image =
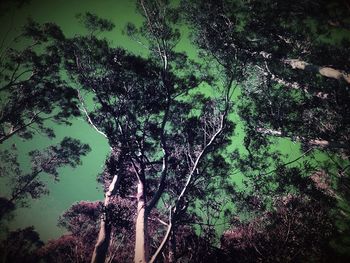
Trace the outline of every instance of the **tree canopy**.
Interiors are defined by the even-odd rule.
[[[53,262],[310,262],[348,261],[350,255],[347,236],[349,232],[349,161],[350,139],[349,112],[350,63],[349,6],[346,1],[309,1],[256,0],[176,1],[138,0],[135,8],[142,20],[141,24],[127,23],[122,32],[146,50],[142,56],[112,43],[104,36],[115,28],[112,21],[89,12],[77,14],[76,18],[85,28],[87,32],[68,36],[54,23],[39,23],[29,20],[18,40],[25,41],[25,48],[7,48],[1,54],[0,144],[19,138],[30,140],[39,133],[52,139],[55,135],[50,122],[68,125],[78,117],[83,118],[89,126],[107,140],[110,150],[97,180],[104,192],[103,200],[78,201],[59,217],[58,224],[67,231],[61,237],[43,244],[33,228],[8,231],[0,246],[4,254],[4,262],[19,260]],[[57,181],[60,167],[67,166],[76,167],[91,148],[76,139],[66,137],[60,143],[29,152],[31,171],[23,173],[14,144],[1,151],[0,175],[9,181],[8,195],[0,198],[0,215],[4,220],[16,207],[25,205],[29,197],[37,199],[48,192],[47,183],[38,175],[49,174]],[[190,31],[189,39],[198,54],[194,59],[178,49],[185,29]],[[282,144],[293,145],[297,152],[285,153]],[[8,246],[15,240],[22,249]],[[77,191],[84,182],[78,182]]]

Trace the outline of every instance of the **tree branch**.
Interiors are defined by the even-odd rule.
[[[81,101],[82,110],[84,113],[87,119],[89,124],[100,134],[104,136],[106,138],[108,138],[106,134],[100,130],[98,128],[93,122],[89,115],[89,114],[85,106],[84,101],[81,95],[79,89],[78,91],[78,96],[80,103]]]

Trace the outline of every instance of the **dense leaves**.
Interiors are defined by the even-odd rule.
[[[64,81],[61,72],[61,63],[62,59],[57,45],[58,41],[63,41],[65,38],[60,28],[52,23],[39,24],[30,18],[22,29],[19,36],[12,41],[6,39],[7,35],[3,36],[1,47],[0,68],[0,144],[4,147],[0,150],[2,183],[7,184],[2,187],[0,213],[1,219],[16,207],[27,205],[27,198],[37,198],[49,192],[41,175],[45,173],[50,175],[58,181],[58,169],[67,165],[73,167],[81,164],[80,156],[88,153],[90,149],[88,145],[81,144],[79,140],[68,138],[64,138],[59,144],[40,150],[32,150],[28,155],[32,169],[26,169],[18,160],[18,151],[16,143],[12,140],[12,146],[6,146],[5,142],[9,143],[15,135],[25,140],[32,139],[34,135],[43,135],[49,138],[56,137],[51,124],[70,124],[70,118],[79,116],[77,92]],[[17,1],[21,3],[26,1]]]
[[[246,223],[235,222],[233,228],[225,232],[222,238],[222,247],[227,253],[228,258],[231,258],[237,262],[328,262],[335,259],[332,250],[329,246],[330,239],[336,233],[329,214],[328,207],[315,200],[302,199],[300,197],[289,195],[276,200],[275,210],[268,212],[257,218]]]
[[[37,249],[43,246],[43,242],[40,240],[39,235],[34,229],[34,227],[26,227],[28,228],[20,229],[16,230],[16,231],[9,232],[6,239],[1,241],[0,245],[1,259],[4,262],[20,262],[31,263],[38,262],[39,258],[36,252]]]
[[[33,134],[37,131],[50,137],[54,137],[54,133],[51,127],[47,126],[46,120],[51,120],[57,123],[69,124],[69,117],[74,116],[78,116],[80,113],[77,106],[77,100],[76,91],[63,81],[60,72],[61,58],[55,42],[65,38],[57,25],[50,23],[41,25],[31,20],[29,20],[22,33],[16,41],[20,43],[21,49],[9,48],[3,51],[3,55],[0,62],[1,71],[0,78],[1,85],[0,90],[1,94],[0,113],[0,142],[2,143],[14,135],[17,135],[27,139],[32,138]],[[30,43],[26,45],[22,43]]]
[[[327,148],[336,151],[347,152],[349,148],[348,136],[349,94],[349,83],[345,80],[323,72],[330,71],[349,72],[348,66],[348,39],[344,36],[340,43],[329,44],[327,40],[332,38],[320,37],[320,29],[332,35],[332,25],[324,26],[325,21],[331,22],[332,18],[325,19],[325,16],[336,13],[345,13],[350,11],[341,0],[333,4],[327,2],[311,1],[248,1],[215,1],[195,2],[185,4],[187,11],[186,16],[194,30],[195,41],[197,45],[228,69],[238,65],[232,70],[241,76],[242,91],[240,107],[240,117],[247,122],[246,133],[252,133],[251,129],[273,135],[277,135],[290,138],[301,142],[307,147]],[[246,148],[257,149],[246,143]]]

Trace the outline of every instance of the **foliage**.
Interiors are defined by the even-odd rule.
[[[98,225],[100,216],[105,208],[111,219],[113,241],[111,245],[109,255],[110,262],[119,262],[112,259],[118,255],[123,255],[125,261],[130,253],[130,248],[126,246],[125,242],[131,242],[133,234],[130,230],[131,223],[133,216],[132,208],[133,204],[127,200],[124,200],[119,198],[112,201],[108,207],[104,208],[100,202],[92,202],[82,201],[73,205],[59,218],[59,226],[64,227],[71,234],[62,236],[56,240],[52,240],[37,252],[45,262],[86,262],[90,261],[94,246],[96,237],[98,233]]]
[[[22,50],[8,49],[5,60],[1,60],[1,92],[6,96],[0,105],[0,143],[16,134],[27,139],[33,136],[35,128],[49,137],[55,136],[44,120],[69,124],[69,118],[79,116],[78,102],[88,123],[108,140],[111,150],[99,179],[105,190],[105,202],[82,202],[75,204],[61,216],[59,222],[69,233],[39,249],[38,253],[43,261],[72,262],[108,262],[132,262],[131,250],[135,250],[134,261],[142,262],[325,262],[331,259],[343,260],[331,244],[340,233],[339,220],[346,222],[346,211],[339,216],[333,213],[348,198],[349,127],[349,39],[340,36],[337,43],[328,43],[338,27],[348,28],[349,5],[342,1],[307,1],[258,0],[181,1],[180,7],[168,1],[147,1],[139,0],[136,7],[144,20],[139,28],[129,22],[124,32],[148,50],[147,57],[138,57],[121,48],[112,47],[99,33],[113,30],[114,24],[91,13],[76,16],[90,34],[65,37],[56,25],[47,23],[42,26],[30,20],[22,35],[34,43]],[[23,176],[14,153],[6,150],[0,154],[12,167],[2,164],[3,173],[18,173],[11,179],[15,186],[10,199],[1,198],[2,214],[14,209],[13,200],[24,201],[26,197],[37,198],[46,192],[45,185],[37,176],[44,171],[57,179],[57,169],[64,165],[76,166],[90,148],[72,139],[64,139],[60,146],[51,146],[42,152],[31,151],[32,172]],[[193,42],[198,46],[200,64],[189,59],[185,53],[175,51],[181,38],[179,24],[182,18],[191,29]],[[271,149],[277,137],[283,137],[301,145],[302,156],[288,163],[279,151]],[[228,156],[225,151],[231,142],[235,124],[228,119],[233,109],[242,123],[244,149],[234,149]],[[224,232],[219,248],[216,233],[221,219],[230,215],[228,201],[231,197],[236,213],[245,218],[234,218],[231,229]],[[328,168],[311,160],[316,148],[338,159]],[[230,182],[232,164],[245,176],[243,189]],[[196,91],[201,84],[208,84],[216,94],[210,98]],[[59,77],[63,70],[68,77],[69,85]],[[309,161],[295,163],[306,155]]]
[[[83,14],[79,13],[76,17],[92,35],[96,32],[100,32],[109,31],[113,30],[114,26],[114,24],[108,20],[104,19],[101,18],[89,12],[87,12]]]
[[[68,166],[75,167],[81,163],[80,157],[85,155],[90,151],[90,147],[86,144],[81,144],[79,140],[66,137],[57,145],[50,146],[41,151],[37,150],[33,150],[29,154],[32,166],[31,171],[26,173],[22,171],[19,164],[15,158],[15,162],[8,163],[4,163],[5,171],[9,172],[9,169],[17,173],[6,173],[5,175],[9,181],[8,180],[9,197],[5,198],[0,207],[1,217],[11,210],[7,208],[17,206],[26,206],[28,197],[35,199],[40,197],[48,192],[45,181],[40,178],[43,173],[45,173],[52,176],[56,181],[59,180],[57,169],[64,166]]]
[[[346,3],[338,0],[333,3],[326,1],[268,1],[182,1],[186,21],[191,28],[193,40],[200,49],[200,54],[206,59],[216,60],[224,69],[232,71],[241,88],[238,97],[237,112],[243,122],[245,151],[236,149],[231,156],[238,170],[245,174],[244,189],[240,190],[234,185],[226,187],[237,207],[250,212],[252,216],[261,216],[275,208],[274,200],[288,194],[303,194],[303,198],[318,198],[325,196],[311,183],[317,173],[322,180],[330,178],[328,191],[339,201],[322,198],[322,206],[329,206],[329,210],[339,209],[339,203],[344,203],[335,187],[341,187],[338,180],[349,176],[346,170],[349,155],[348,118],[349,109],[348,50],[349,40],[346,33],[332,43],[336,30],[332,21],[337,20],[334,14],[339,14],[338,26],[347,24],[344,14],[350,14]],[[280,152],[272,150],[277,137],[285,137],[296,143],[301,143],[302,155],[294,161],[287,162]],[[336,154],[346,163],[340,165],[334,163],[330,166],[299,161],[302,157],[307,156],[311,160],[315,149],[319,149],[329,154],[330,158]],[[289,169],[287,165],[296,166],[298,160],[300,166]],[[333,214],[333,227],[337,224]],[[248,231],[249,225],[241,231]],[[341,220],[346,222],[346,214]],[[336,75],[328,74],[335,71]]]
[[[227,119],[230,103],[228,102],[232,81],[227,83],[226,91],[217,98],[208,98],[200,95],[188,96],[188,92],[204,81],[211,81],[213,77],[206,77],[200,65],[192,61],[183,53],[174,52],[174,48],[179,38],[178,30],[172,27],[177,20],[174,10],[166,8],[166,3],[151,2],[147,3],[140,2],[140,8],[146,19],[142,27],[137,29],[129,25],[127,31],[133,37],[138,39],[147,38],[150,55],[147,59],[134,56],[119,48],[111,48],[106,40],[93,35],[85,36],[77,36],[67,40],[61,45],[65,60],[64,64],[68,74],[80,90],[80,98],[83,105],[86,96],[92,96],[94,103],[92,109],[85,107],[86,120],[108,139],[112,152],[110,159],[106,162],[107,168],[101,177],[104,181],[105,189],[109,188],[114,177],[118,175],[118,187],[122,182],[129,184],[128,189],[123,184],[120,189],[137,192],[136,186],[142,184],[144,191],[136,194],[139,202],[146,202],[146,220],[161,199],[163,203],[158,209],[166,216],[172,209],[171,225],[176,223],[191,202],[201,197],[201,187],[212,181],[211,168],[218,172],[221,168],[214,163],[220,160],[223,165],[222,169],[227,169],[224,158],[212,153],[225,145],[229,142],[228,136],[234,127]],[[124,194],[122,190],[114,190],[113,195],[118,192]],[[164,11],[158,4],[162,5],[168,11]]]
[[[7,48],[2,52],[0,64],[1,69],[0,80],[1,86],[0,90],[1,94],[0,113],[0,142],[2,143],[11,137],[15,134],[26,139],[32,138],[33,134],[37,131],[51,138],[55,136],[52,128],[48,127],[46,120],[50,120],[57,123],[70,124],[69,118],[80,114],[77,104],[77,100],[76,91],[67,84],[62,78],[60,74],[61,57],[55,43],[65,37],[57,25],[50,23],[40,25],[32,20],[28,20],[27,24],[23,29],[22,34],[15,40],[21,44],[26,43],[23,49]]]
[[[334,258],[332,249],[328,246],[330,241],[335,232],[329,213],[328,208],[316,200],[312,200],[290,195],[276,200],[275,210],[266,213],[246,223],[235,222],[233,228],[225,232],[222,238],[222,247],[227,253],[228,257],[234,259],[238,262],[328,262]]]
[[[31,263],[38,262],[38,257],[35,251],[42,246],[43,246],[43,242],[40,240],[39,235],[34,229],[34,227],[26,227],[28,228],[20,229],[13,231],[9,232],[6,239],[1,241],[0,246],[1,258],[2,262],[20,262]]]
[[[27,23],[22,29],[21,34],[10,43],[6,42],[5,35],[1,46],[0,67],[0,144],[8,143],[12,137],[16,135],[25,140],[32,139],[35,134],[41,134],[50,138],[56,137],[51,123],[70,125],[69,118],[79,116],[80,112],[77,104],[78,100],[76,91],[63,80],[61,73],[61,58],[57,45],[57,41],[63,41],[64,36],[60,28],[52,23],[39,24],[29,18]],[[57,145],[48,147],[42,151],[34,150],[29,153],[32,169],[24,172],[18,160],[16,143],[12,143],[12,147],[5,147],[0,151],[1,163],[1,175],[8,184],[0,209],[1,218],[16,207],[26,205],[28,197],[37,198],[48,192],[46,185],[40,176],[43,172],[52,175],[54,179],[58,180],[58,168],[67,165],[74,167],[81,164],[80,156],[88,153],[90,149],[88,145],[82,144],[77,140],[66,137]]]
[[[323,65],[348,72],[348,48],[348,39],[343,38],[342,42],[332,46],[326,41],[319,38],[320,31],[332,32],[332,25],[324,25],[325,21],[332,21],[323,18],[328,14],[345,13],[350,9],[344,9],[341,1],[331,4],[327,2],[311,1],[296,2],[290,1],[248,1],[208,1],[204,3],[195,1],[186,4],[187,18],[194,30],[195,40],[199,47],[220,61],[224,66],[238,64],[241,75],[242,93],[240,97],[239,114],[246,123],[247,136],[258,131],[267,133],[254,137],[248,141],[260,140],[267,135],[274,134],[302,142],[307,149],[311,147],[326,148],[347,154],[349,141],[348,134],[348,83],[341,79],[333,80],[329,78],[318,76],[314,73],[319,73],[324,76],[321,71],[330,69]],[[255,152],[259,147],[259,143],[255,146],[246,142],[245,146]],[[296,63],[304,63],[305,67],[299,67]]]

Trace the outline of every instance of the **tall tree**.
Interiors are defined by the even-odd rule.
[[[70,124],[69,117],[79,116],[78,99],[76,91],[65,82],[60,74],[61,60],[56,45],[57,41],[61,41],[64,37],[59,27],[51,23],[40,25],[30,19],[18,37],[14,41],[11,48],[2,47],[0,63],[1,70],[0,77],[1,88],[0,111],[0,144],[7,142],[15,135],[25,139],[31,139],[35,133],[42,134],[51,138],[55,136],[54,132],[48,123],[49,120],[59,124]],[[58,168],[67,165],[74,167],[80,163],[79,156],[86,155],[90,148],[77,140],[65,137],[57,146],[51,146],[41,151],[34,150],[29,153],[33,170],[24,174],[17,160],[17,153],[16,144],[1,150],[1,170],[0,174],[10,184],[6,191],[8,196],[4,196],[1,205],[1,216],[16,205],[24,205],[27,197],[37,198],[47,192],[44,182],[39,178],[42,173],[49,173],[58,181]]]
[[[280,168],[300,161],[303,156],[312,157],[313,149],[320,149],[332,159],[337,156],[345,162],[333,163],[321,177],[323,181],[333,173],[332,182],[348,177],[349,135],[349,60],[349,31],[344,30],[346,23],[345,14],[349,15],[349,10],[345,1],[275,1],[227,1],[183,1],[186,19],[193,30],[194,40],[205,55],[209,55],[224,65],[237,65],[236,72],[241,73],[239,78],[235,78],[240,84],[240,95],[237,110],[243,122],[245,133],[244,144],[246,151],[235,151],[232,157],[238,164],[238,168],[246,175],[245,190],[238,193],[236,203],[243,194],[245,208],[250,207],[253,214],[269,210],[269,204],[260,200],[265,198],[271,200],[271,194],[276,194],[274,181],[271,177]],[[303,154],[292,162],[283,162],[279,153],[273,150],[273,137],[285,137],[294,142],[301,143]],[[311,178],[324,165],[320,162],[313,168],[306,163],[300,165]],[[283,183],[288,186],[287,181],[298,184],[294,174],[290,174],[291,178]],[[257,191],[263,186],[269,188],[269,194]],[[340,34],[335,24],[343,26],[344,32]],[[340,210],[339,206],[333,204],[330,208]],[[337,198],[342,207],[345,199]],[[335,23],[336,18],[339,14],[339,21]],[[237,189],[231,189],[234,194]],[[278,169],[271,168],[272,164]],[[334,36],[338,34],[338,41]]]
[[[82,101],[89,93],[94,99],[94,108],[85,107],[86,116],[91,125],[106,137],[110,143],[115,167],[113,175],[107,178],[105,200],[105,206],[117,191],[116,187],[126,176],[132,184],[137,202],[137,213],[135,225],[135,262],[154,262],[160,255],[169,238],[177,219],[187,209],[191,191],[200,185],[200,178],[210,180],[209,168],[205,163],[214,163],[220,159],[220,154],[213,155],[212,152],[227,143],[227,135],[232,127],[227,118],[230,107],[229,100],[233,89],[232,80],[227,82],[217,98],[207,98],[203,96],[186,97],[187,92],[197,86],[203,80],[212,80],[199,72],[198,65],[190,61],[185,54],[175,52],[174,48],[179,39],[179,33],[173,26],[178,20],[176,10],[169,8],[167,3],[140,1],[139,8],[145,18],[145,23],[139,31],[131,24],[127,26],[127,32],[135,38],[147,41],[150,53],[148,60],[133,56],[120,49],[112,49],[105,40],[93,36],[69,38],[62,46],[65,54],[67,72],[81,90]],[[164,209],[168,219],[165,235],[154,255],[150,256],[150,239],[148,227],[152,213],[157,207]],[[107,215],[102,215],[100,233],[93,257],[93,262],[103,262],[106,256],[106,245],[109,241],[110,232],[107,228],[109,219]],[[158,206],[161,198],[165,204]],[[172,183],[175,179],[179,184]]]

